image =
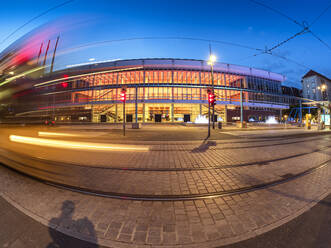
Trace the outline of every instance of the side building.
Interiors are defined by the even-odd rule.
[[[315,71],[311,70],[310,69],[302,78],[302,90],[303,98],[304,98],[317,101],[331,101],[331,79],[330,79],[323,75]]]

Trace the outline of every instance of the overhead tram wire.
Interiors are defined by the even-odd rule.
[[[188,37],[179,37],[174,36],[168,37],[162,37],[153,36],[149,37],[137,37],[121,39],[113,40],[109,40],[90,43],[70,48],[67,49],[62,51],[63,53],[76,50],[101,45],[109,43],[121,42],[139,40],[188,40],[205,42],[217,44],[222,44],[232,46],[239,47],[256,51],[263,51],[263,49],[256,48],[245,45],[232,42],[216,40],[200,38]]]
[[[272,50],[273,50],[279,47],[293,39],[296,38],[296,37],[304,34],[310,32],[310,31],[305,28],[304,29],[288,38],[286,40],[282,41],[275,45],[271,48],[267,49],[267,48],[264,50],[260,49],[263,51],[257,54],[251,55],[253,56],[249,56],[245,58],[244,59],[244,60],[250,58],[250,57],[254,57],[264,54],[270,54]]]
[[[268,53],[269,55],[277,57],[287,61],[293,63],[306,69],[310,69],[309,70],[312,68],[301,63],[289,58],[278,54],[272,53]]]
[[[314,33],[310,30],[309,29],[309,33],[311,33],[313,37],[314,37],[318,40],[330,50],[331,50],[330,44],[329,46],[325,41],[324,41],[320,38]]]
[[[32,18],[22,25],[20,26],[7,36],[0,42],[0,46],[2,44],[17,32],[27,25],[29,24],[40,17],[50,12],[67,4],[74,1],[75,0],[69,0],[62,3],[50,8],[43,12]]]
[[[267,50],[270,52],[275,49],[281,46],[291,40],[297,37],[298,36],[299,36],[308,32],[309,32],[307,28],[305,28],[299,32],[295,34],[283,41],[278,43],[278,44]]]
[[[304,27],[304,25],[300,23],[296,20],[285,14],[280,11],[269,6],[265,4],[255,0],[248,0],[254,3],[270,10],[284,17],[294,23],[302,27]]]
[[[324,45],[330,50],[331,50],[331,46],[324,41],[318,36],[313,32],[311,31],[310,27],[320,19],[320,17],[322,17],[331,7],[331,1],[328,6],[308,25],[308,28],[309,32],[313,35],[312,36],[322,43]]]
[[[331,7],[331,1],[328,6],[319,14],[321,15],[319,15],[313,20],[309,26],[309,27],[312,26],[316,21],[317,23],[317,20],[327,12]]]
[[[308,25],[304,24],[306,23],[304,22],[301,23],[287,15],[282,12],[267,5],[258,1],[254,0],[248,0],[254,3],[272,11],[280,15],[294,23],[304,29],[300,32],[304,32],[303,33],[307,32],[311,33],[314,38],[315,38],[328,48],[330,50],[331,50],[331,46],[329,45],[315,34],[311,31],[310,27],[319,20],[319,18],[325,14],[331,7],[331,1],[324,10]],[[281,45],[282,45],[288,41],[288,38],[286,41],[281,44],[275,47],[279,47]],[[294,35],[296,36],[292,38],[294,38],[299,35]]]

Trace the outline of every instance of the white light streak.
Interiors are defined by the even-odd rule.
[[[72,141],[55,140],[49,139],[29,137],[24,136],[10,135],[9,138],[12,142],[34,145],[49,147],[56,148],[67,149],[86,150],[109,151],[148,151],[149,147],[145,146],[125,145],[115,145],[99,143],[82,142]]]

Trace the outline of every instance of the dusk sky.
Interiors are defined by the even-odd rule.
[[[58,32],[60,36],[59,49],[59,54],[66,49],[89,43],[144,37],[191,37],[201,39],[225,41],[259,49],[269,48],[299,32],[302,28],[284,17],[249,0],[226,1],[220,0],[190,1],[186,0],[168,1],[164,0],[144,1],[126,1],[78,0],[71,2],[48,13],[30,23],[8,39],[2,42],[9,34],[32,18],[65,1],[28,1],[18,0],[14,2],[8,1],[3,1],[0,11],[0,22],[2,23],[0,31],[0,52],[21,36],[38,27],[47,23],[56,23],[60,28]],[[331,78],[331,69],[330,65],[331,49],[315,38],[309,32],[295,38],[273,51],[277,54],[301,64],[296,64],[277,57],[265,54],[252,57],[259,52],[250,49],[212,42],[212,49],[220,62],[229,63],[264,69],[283,74],[288,78],[287,84],[300,87],[300,78],[311,68]],[[61,68],[67,65],[88,62],[92,57],[96,61],[119,59],[161,57],[203,59],[208,59],[209,43],[201,41],[156,39],[142,40],[110,42],[69,53],[58,57],[56,61],[56,68]],[[325,10],[330,4],[329,0],[317,0],[265,1],[259,0],[265,4],[284,13],[300,23],[304,21],[309,24]],[[331,12],[331,7],[311,26],[311,31],[331,47],[331,34],[330,30]]]

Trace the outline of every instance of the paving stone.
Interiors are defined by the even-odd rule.
[[[138,244],[142,244],[146,243],[147,232],[143,231],[136,231],[134,235],[134,237],[133,241]]]

